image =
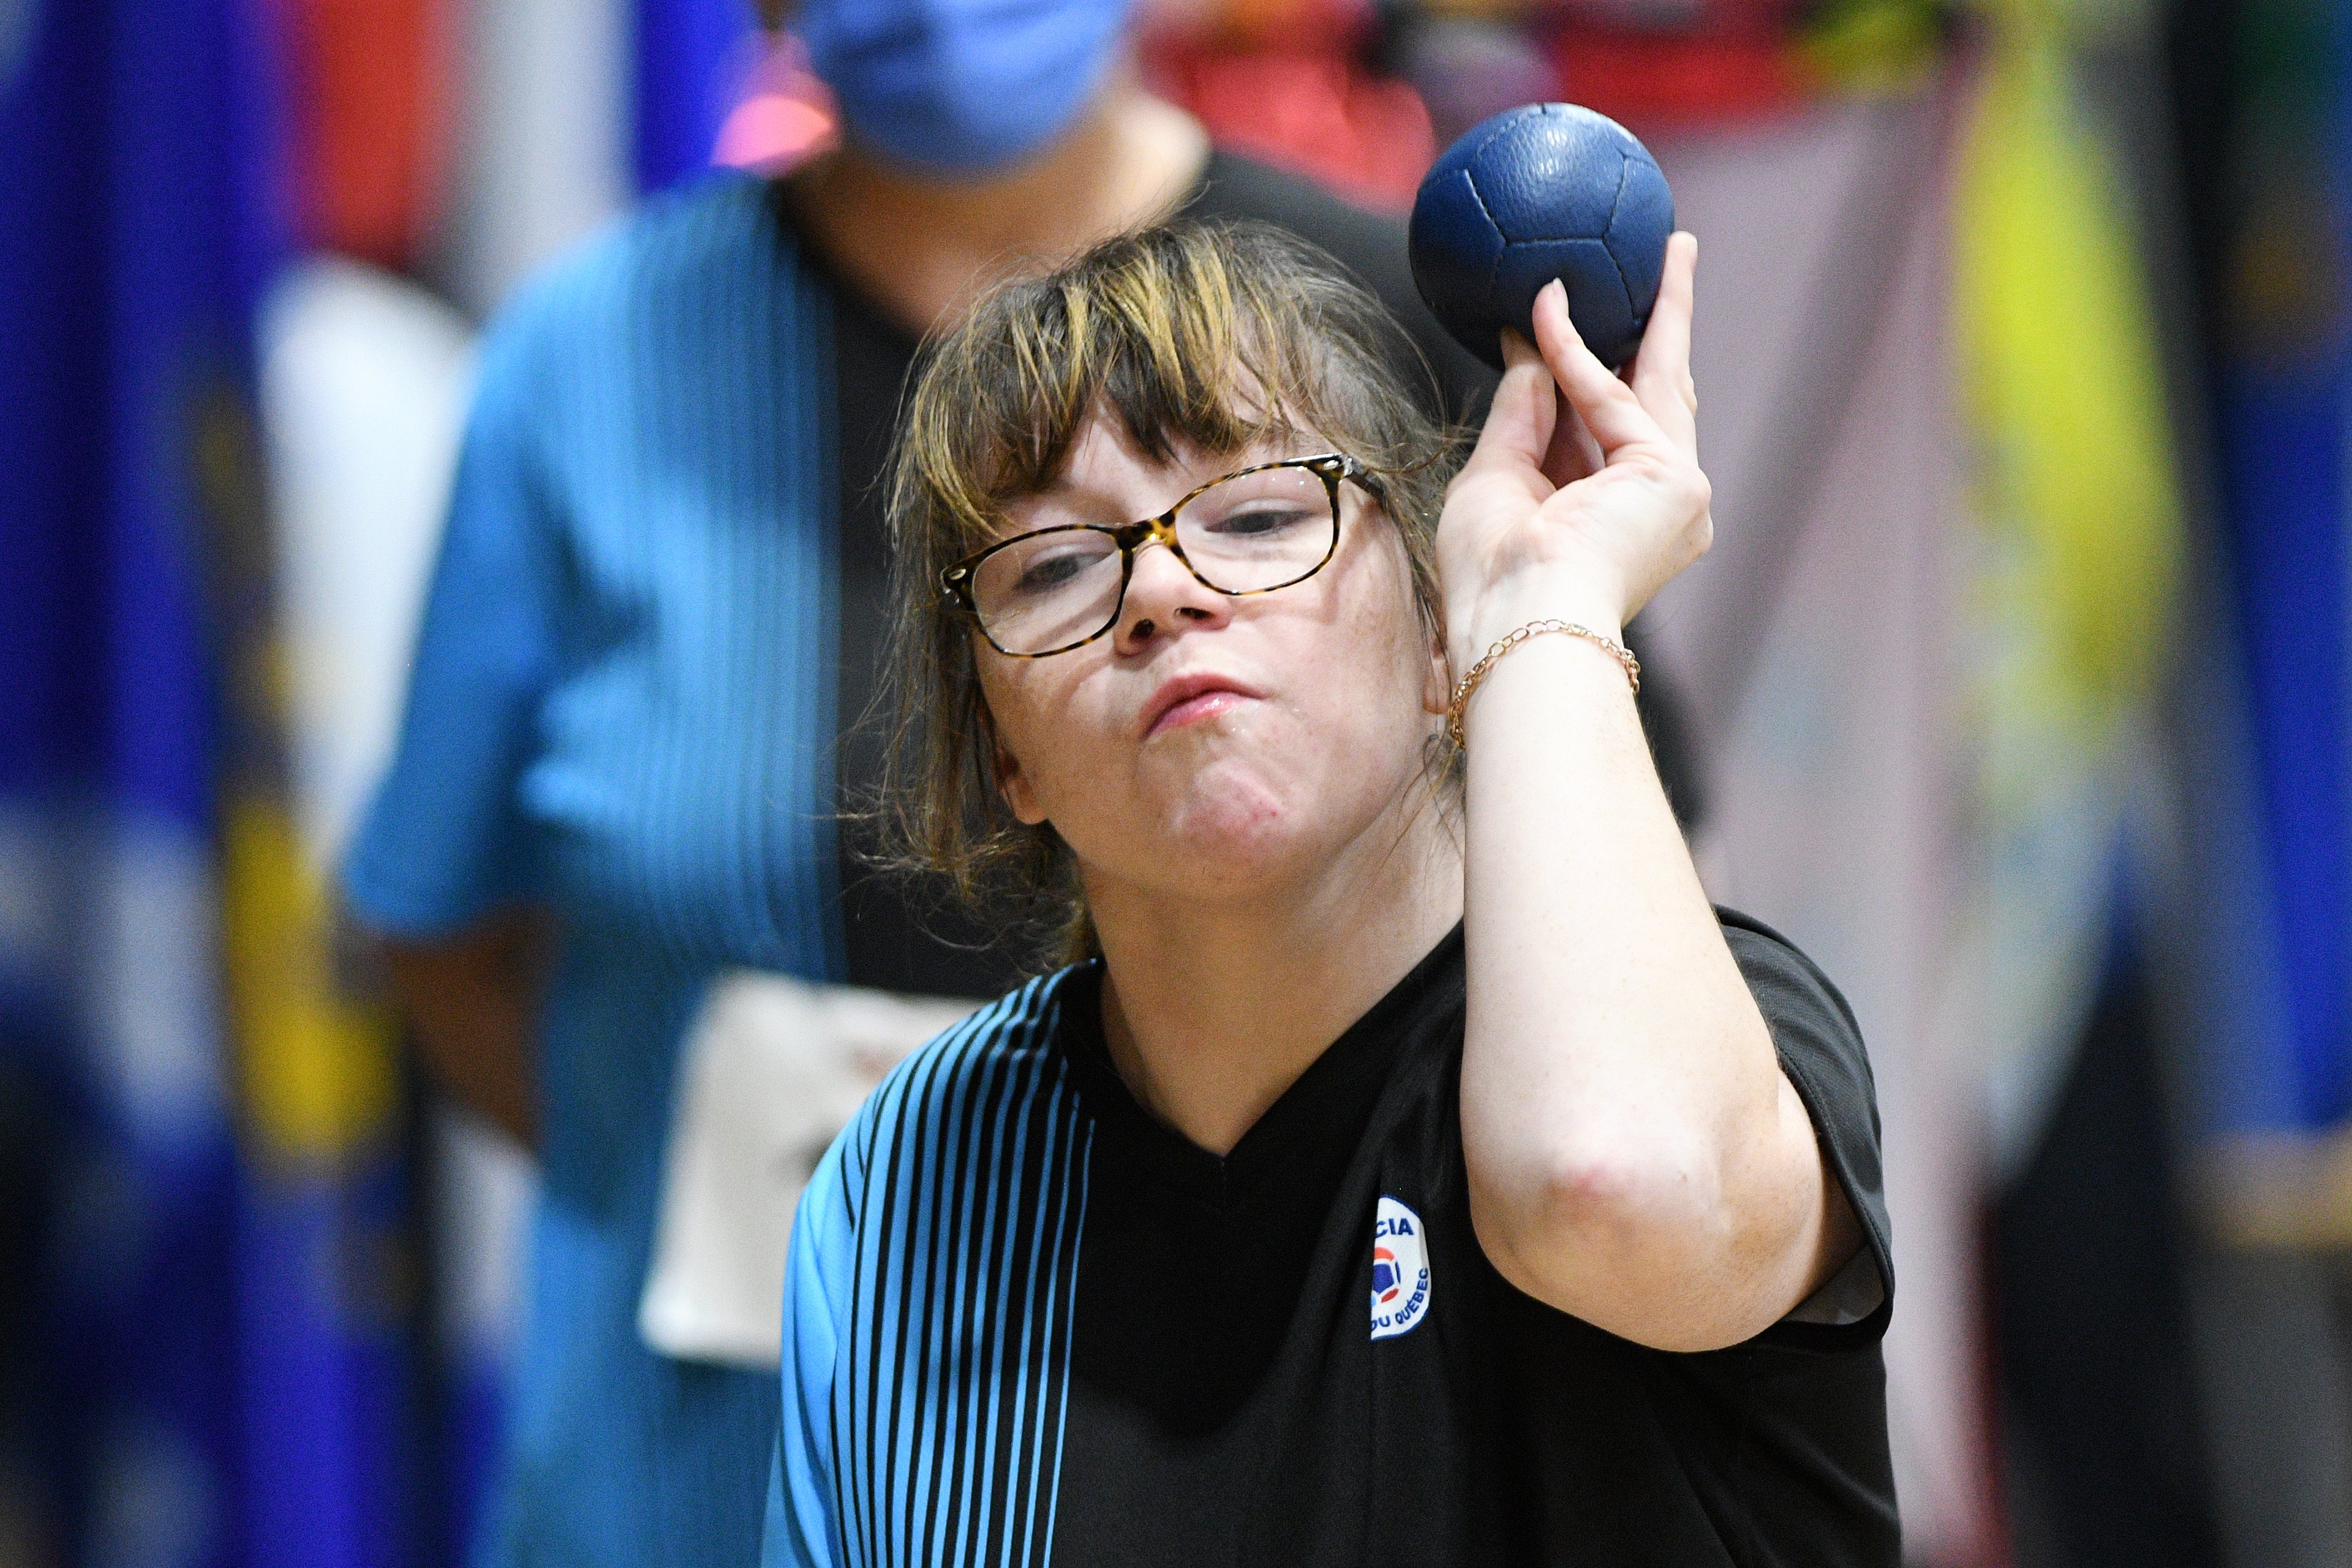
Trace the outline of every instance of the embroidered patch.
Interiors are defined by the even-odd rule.
[[[1370,1302],[1370,1337],[1374,1340],[1402,1335],[1416,1326],[1427,1310],[1431,1293],[1431,1278],[1422,1221],[1412,1210],[1391,1196],[1378,1198],[1373,1233],[1373,1258]]]

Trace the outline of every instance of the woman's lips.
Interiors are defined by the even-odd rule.
[[[1251,700],[1232,689],[1215,689],[1181,701],[1168,709],[1153,725],[1151,732],[1155,734],[1213,717]]]
[[[1145,738],[1216,717],[1256,698],[1258,694],[1223,677],[1192,676],[1174,678],[1156,692],[1146,711]]]

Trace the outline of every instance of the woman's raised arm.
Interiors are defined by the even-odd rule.
[[[1601,647],[1573,634],[1532,637],[1490,666],[1465,708],[1468,1014],[1462,1083],[1463,1129],[1474,1217],[1483,1247],[1503,1274],[1528,1293],[1621,1336],[1661,1348],[1700,1351],[1741,1342],[1784,1316],[1853,1254],[1860,1234],[1705,895],[1653,766],[1624,669]],[[1506,338],[1507,370],[1478,446],[1449,492],[1438,542],[1452,667],[1458,678],[1508,633],[1538,620],[1569,621],[1609,638],[1673,575],[1706,551],[1711,533],[1708,485],[1699,467],[1688,350],[1696,240],[1674,237],[1658,302],[1629,383],[1615,378],[1577,339],[1558,284],[1537,302],[1537,346]]]

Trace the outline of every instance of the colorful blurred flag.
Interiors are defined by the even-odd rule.
[[[2352,548],[2347,548],[2352,407],[2352,37],[2344,8],[2310,0],[2259,0],[2238,10],[2238,120],[2219,198],[2227,205],[2214,395],[2222,502],[2211,610],[2224,643],[2222,702],[2239,711],[2237,785],[2200,801],[2219,817],[2198,848],[2244,861],[2224,868],[2244,896],[2213,909],[2204,987],[2215,1022],[2205,1109],[2213,1154],[2208,1194],[2224,1234],[2240,1244],[2338,1247],[2352,1240]]]
[[[241,5],[119,3],[11,8],[0,37],[0,616],[10,679],[0,710],[0,805],[8,916],[0,925],[0,1048],[52,1111],[34,1274],[38,1329],[29,1352],[46,1364],[37,1505],[60,1561],[196,1566],[246,1562],[251,1449],[245,1439],[239,1258],[246,1234],[234,1144],[233,1076],[216,988],[215,704],[205,539],[245,400],[248,305],[269,258],[263,42]]]

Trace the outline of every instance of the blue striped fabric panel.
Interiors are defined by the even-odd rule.
[[[1036,981],[958,1026],[898,1068],[833,1149],[802,1202],[787,1290],[783,1410],[763,1562],[767,1568],[978,1564],[1027,1568],[1050,1563],[1091,1133],[1063,1062],[1050,1050],[1062,975]]]

